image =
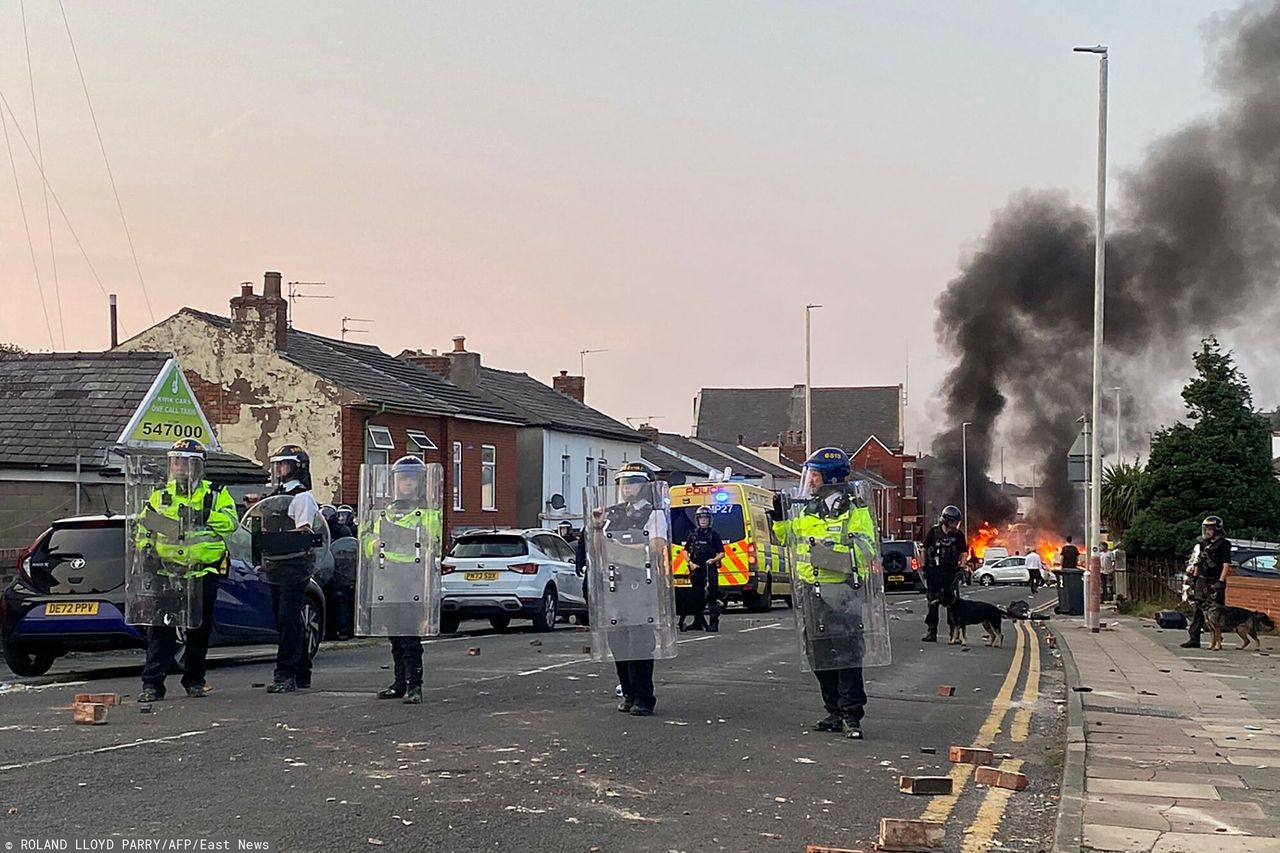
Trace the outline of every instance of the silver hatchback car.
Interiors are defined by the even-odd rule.
[[[551,631],[561,615],[586,613],[582,576],[576,569],[574,548],[557,534],[545,529],[507,529],[464,534],[456,540],[442,563],[441,631],[447,633],[456,632],[463,619],[487,619],[495,629],[506,629],[513,618],[532,620],[535,630]]]

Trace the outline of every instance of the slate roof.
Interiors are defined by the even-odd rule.
[[[375,346],[338,340],[291,328],[287,340],[287,351],[280,353],[282,357],[376,404],[385,404],[398,410],[440,415],[483,418],[514,423],[523,421],[518,413],[484,396],[470,392],[451,383],[431,371],[389,355]],[[184,312],[224,329],[229,329],[232,323],[229,318],[185,307]]]
[[[669,433],[660,433],[657,441],[665,450],[696,461],[712,471],[721,471],[726,467],[731,467],[734,474],[749,478],[760,478],[775,472],[764,469],[767,464],[763,459],[757,459],[759,465],[727,456],[718,450],[705,445],[697,440]],[[787,472],[774,475],[794,479],[798,475],[794,472]]]
[[[79,452],[82,469],[107,472],[120,470],[122,463],[112,448],[169,357],[169,352],[109,352],[0,355],[0,467],[73,469]],[[252,461],[231,454],[212,453],[207,467],[211,478],[221,482],[266,482],[268,472]]]
[[[640,448],[641,458],[655,466],[660,471],[669,473],[679,472],[696,477],[706,477],[706,471],[666,452],[652,442],[646,442]]]
[[[577,400],[562,393],[523,372],[506,371],[481,365],[476,391],[521,414],[528,425],[541,426],[572,433],[585,434],[639,443],[644,440],[638,432]]]
[[[778,442],[781,434],[788,431],[802,431],[804,426],[803,385],[790,388],[703,388],[699,393],[696,432],[697,438],[755,446]],[[875,435],[889,447],[897,444],[900,433],[900,386],[822,388],[812,388],[814,447],[837,446],[851,452],[861,446],[869,436]]]
[[[716,441],[702,438],[696,438],[692,441],[710,448],[730,458],[740,465],[744,465],[782,479],[797,479],[800,474],[800,468],[789,468],[769,461],[751,451],[732,443]]]

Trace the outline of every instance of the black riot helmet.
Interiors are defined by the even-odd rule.
[[[1211,538],[1215,536],[1225,534],[1225,528],[1222,519],[1216,515],[1210,515],[1205,518],[1202,523],[1202,530],[1205,534],[1206,538]]]
[[[953,505],[948,505],[942,511],[940,515],[940,524],[946,525],[949,524],[959,524],[963,518],[963,513],[959,508]]]
[[[306,490],[312,489],[309,454],[299,445],[293,444],[284,444],[269,458],[272,468],[272,481],[274,485],[279,486],[294,480],[298,480]]]
[[[710,508],[704,505],[699,507],[695,512],[695,524],[700,528],[710,528],[713,523],[713,514]],[[705,519],[706,525],[702,524]]]
[[[427,464],[421,459],[414,456],[403,456],[391,466],[392,484],[392,499],[397,502],[408,502],[419,506],[426,501],[426,484]]]

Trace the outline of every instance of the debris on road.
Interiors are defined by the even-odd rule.
[[[106,724],[108,706],[102,703],[78,702],[72,706],[74,723],[84,725],[101,725]]]
[[[100,693],[96,694],[84,693],[79,693],[74,696],[73,704],[102,704],[108,706],[116,706],[120,704],[118,694],[114,693]]]
[[[481,652],[480,647],[469,647],[467,650],[467,656],[479,656]]]
[[[953,685],[939,685],[937,689],[937,695],[941,697],[951,697],[955,695],[956,689]]]
[[[1017,791],[1025,790],[1029,783],[1027,776],[1021,773],[999,770],[992,767],[980,767],[976,770],[974,779],[976,784],[991,787],[997,787]]]
[[[591,646],[588,644],[583,644],[581,647],[581,654],[591,654]]]
[[[950,795],[953,791],[953,779],[949,776],[923,776],[919,777],[901,776],[899,786],[900,792],[913,795]]]
[[[961,763],[987,766],[992,764],[994,757],[993,751],[986,749],[952,745],[949,749],[949,760],[953,763]]]
[[[924,754],[928,754],[933,755],[937,753],[936,747],[930,747],[920,747],[920,752]]]
[[[910,851],[942,849],[944,838],[944,824],[940,821],[881,818],[880,835],[878,849],[885,851]]]

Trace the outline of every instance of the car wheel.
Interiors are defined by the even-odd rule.
[[[314,658],[318,651],[324,636],[324,620],[322,607],[313,598],[309,597],[303,603],[302,612],[307,653],[309,658]]]
[[[757,613],[766,613],[772,610],[772,581],[770,577],[766,583],[766,589],[764,594],[760,595],[753,592],[749,593],[744,593],[744,607],[748,612]]]
[[[21,677],[35,677],[43,675],[50,669],[58,656],[58,652],[51,650],[41,650],[33,652],[28,652],[20,648],[14,648],[6,646],[4,652],[5,661],[9,668],[17,675]]]
[[[461,620],[457,614],[446,613],[442,613],[440,623],[440,629],[442,634],[448,634],[457,633],[459,629]]]
[[[994,585],[994,577],[989,574],[984,574],[979,579],[982,586],[986,587],[990,587]]]
[[[533,615],[532,620],[535,630],[542,632],[554,630],[558,606],[558,600],[554,589],[549,587],[544,592],[540,605],[539,611]]]
[[[506,630],[509,626],[512,618],[508,616],[497,616],[489,618],[489,623],[493,629],[500,631]]]

